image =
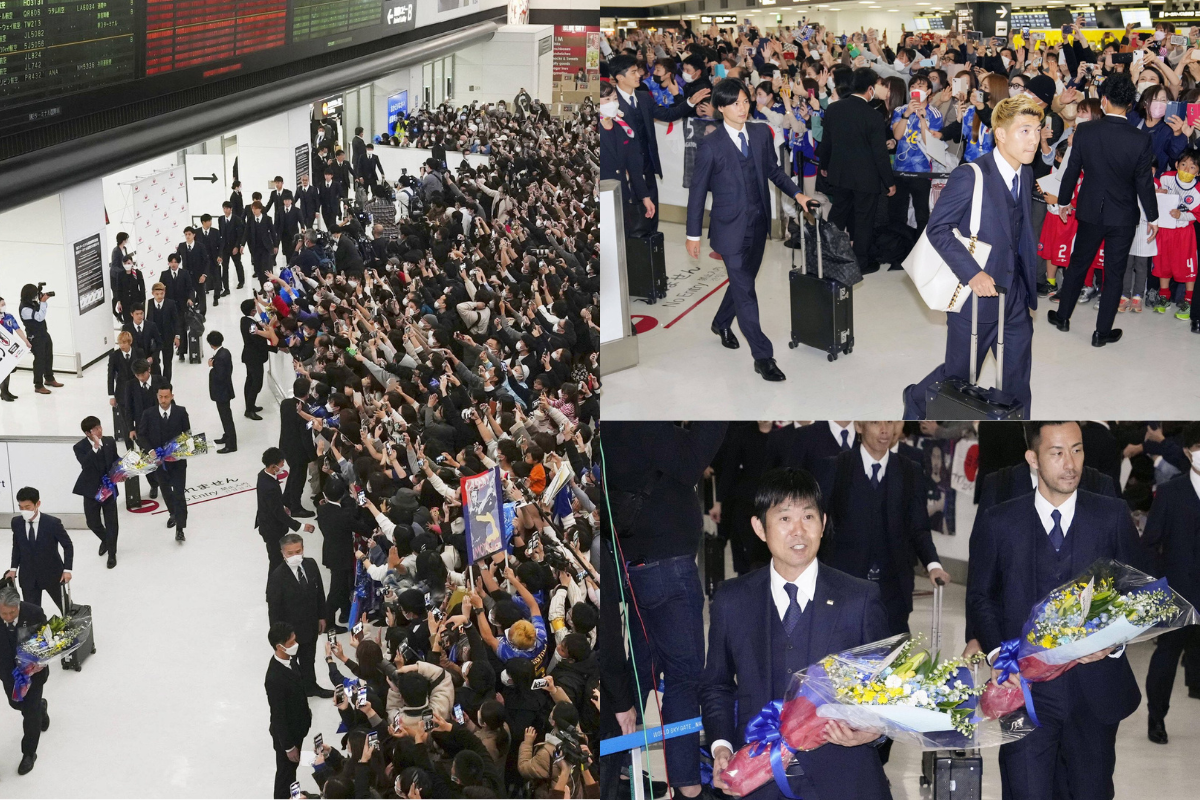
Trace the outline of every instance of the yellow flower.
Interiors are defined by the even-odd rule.
[[[1054,643],[1053,637],[1047,635],[1042,637],[1041,646],[1045,648],[1051,648]]]
[[[868,691],[863,695],[862,699],[864,703],[872,703],[877,693],[873,691]]]

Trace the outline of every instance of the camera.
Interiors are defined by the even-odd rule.
[[[49,298],[55,297],[56,293],[52,291],[50,292],[45,292],[44,289],[46,282],[39,282],[37,285],[39,295],[44,295]]]
[[[581,766],[587,764],[587,757],[581,749],[578,729],[574,726],[558,731],[559,745],[563,758],[573,766]]]

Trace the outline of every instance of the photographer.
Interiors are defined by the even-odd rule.
[[[64,385],[55,380],[53,372],[53,343],[46,324],[48,309],[48,298],[55,296],[54,292],[43,292],[44,283],[24,285],[21,291],[19,315],[24,326],[34,360],[33,373],[35,392],[39,394],[51,394],[47,386],[60,388]]]

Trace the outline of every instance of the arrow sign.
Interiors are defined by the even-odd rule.
[[[995,12],[1002,18],[1006,17],[1009,10],[1007,7],[1002,7]]]
[[[218,179],[216,174],[214,172],[211,177],[197,176],[192,178],[192,180],[197,181],[208,181],[214,184],[216,183]]]

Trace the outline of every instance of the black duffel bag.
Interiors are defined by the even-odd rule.
[[[820,241],[823,263],[823,274],[825,278],[831,278],[847,286],[852,286],[861,281],[863,277],[848,234],[835,226],[827,224],[822,227]],[[805,222],[804,244],[806,251],[805,265],[808,274],[817,275],[817,259],[816,255],[817,239],[815,229],[811,223]],[[799,246],[800,238],[798,223],[793,219],[789,219],[789,238],[785,243],[786,247],[795,248]]]

